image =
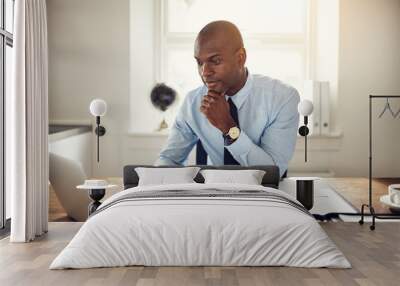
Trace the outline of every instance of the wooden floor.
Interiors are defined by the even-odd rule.
[[[376,231],[370,231],[367,225],[361,226],[355,223],[327,223],[321,224],[331,238],[343,252],[352,264],[353,269],[314,269],[279,267],[129,267],[76,270],[48,270],[49,265],[59,252],[63,249],[80,227],[81,223],[59,222],[49,224],[49,233],[31,243],[25,244],[10,244],[7,238],[0,241],[0,286],[35,285],[66,285],[70,286],[79,285],[165,285],[169,286],[190,285],[240,285],[244,286],[281,285],[378,285],[386,286],[399,285],[400,265],[400,223],[388,222],[378,224]]]
[[[358,209],[359,209],[362,204],[368,202],[368,187],[369,183],[367,178],[357,178],[349,177],[347,178],[324,178],[327,182],[331,184],[334,189],[340,194],[350,203]],[[400,178],[391,178],[387,179],[373,179],[373,201],[376,212],[381,213],[390,213],[390,210],[384,205],[379,202],[379,197],[387,193],[387,187],[389,184],[400,183]],[[61,205],[53,189],[50,186],[49,201],[49,221],[74,221],[68,217],[65,211]],[[108,178],[112,183],[122,185],[122,178]]]
[[[63,222],[61,221],[68,222],[72,222],[73,220],[69,217],[67,215],[58,198],[57,197],[55,192],[51,185],[49,187],[49,221],[52,222]]]

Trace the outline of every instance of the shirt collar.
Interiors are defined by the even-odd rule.
[[[226,100],[228,100],[228,98],[231,98],[237,109],[241,109],[240,108],[247,98],[250,93],[250,91],[252,87],[253,78],[249,71],[247,69],[247,77],[245,85],[235,94],[231,96],[229,96],[225,95]]]

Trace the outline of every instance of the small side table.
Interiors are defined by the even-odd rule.
[[[317,177],[292,177],[288,178],[288,179],[296,181],[296,198],[307,210],[311,210],[313,208],[314,202],[314,181],[320,179]]]
[[[82,189],[89,190],[89,196],[92,200],[92,201],[88,206],[88,214],[89,216],[97,210],[97,209],[101,204],[100,200],[104,197],[107,188],[110,188],[117,187],[117,185],[111,185],[97,186],[85,184],[77,186],[77,189]]]

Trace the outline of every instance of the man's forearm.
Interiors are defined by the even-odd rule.
[[[281,177],[287,168],[287,164],[278,159],[279,156],[276,154],[272,154],[255,144],[247,135],[243,130],[239,137],[234,143],[227,147],[233,156],[242,166],[261,165],[275,165],[279,166]]]
[[[168,158],[163,156],[160,156],[154,164],[156,166],[170,166],[181,165]]]

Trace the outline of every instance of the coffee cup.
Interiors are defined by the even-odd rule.
[[[400,206],[400,184],[391,184],[393,185],[389,185],[388,190],[390,202],[392,203]]]

